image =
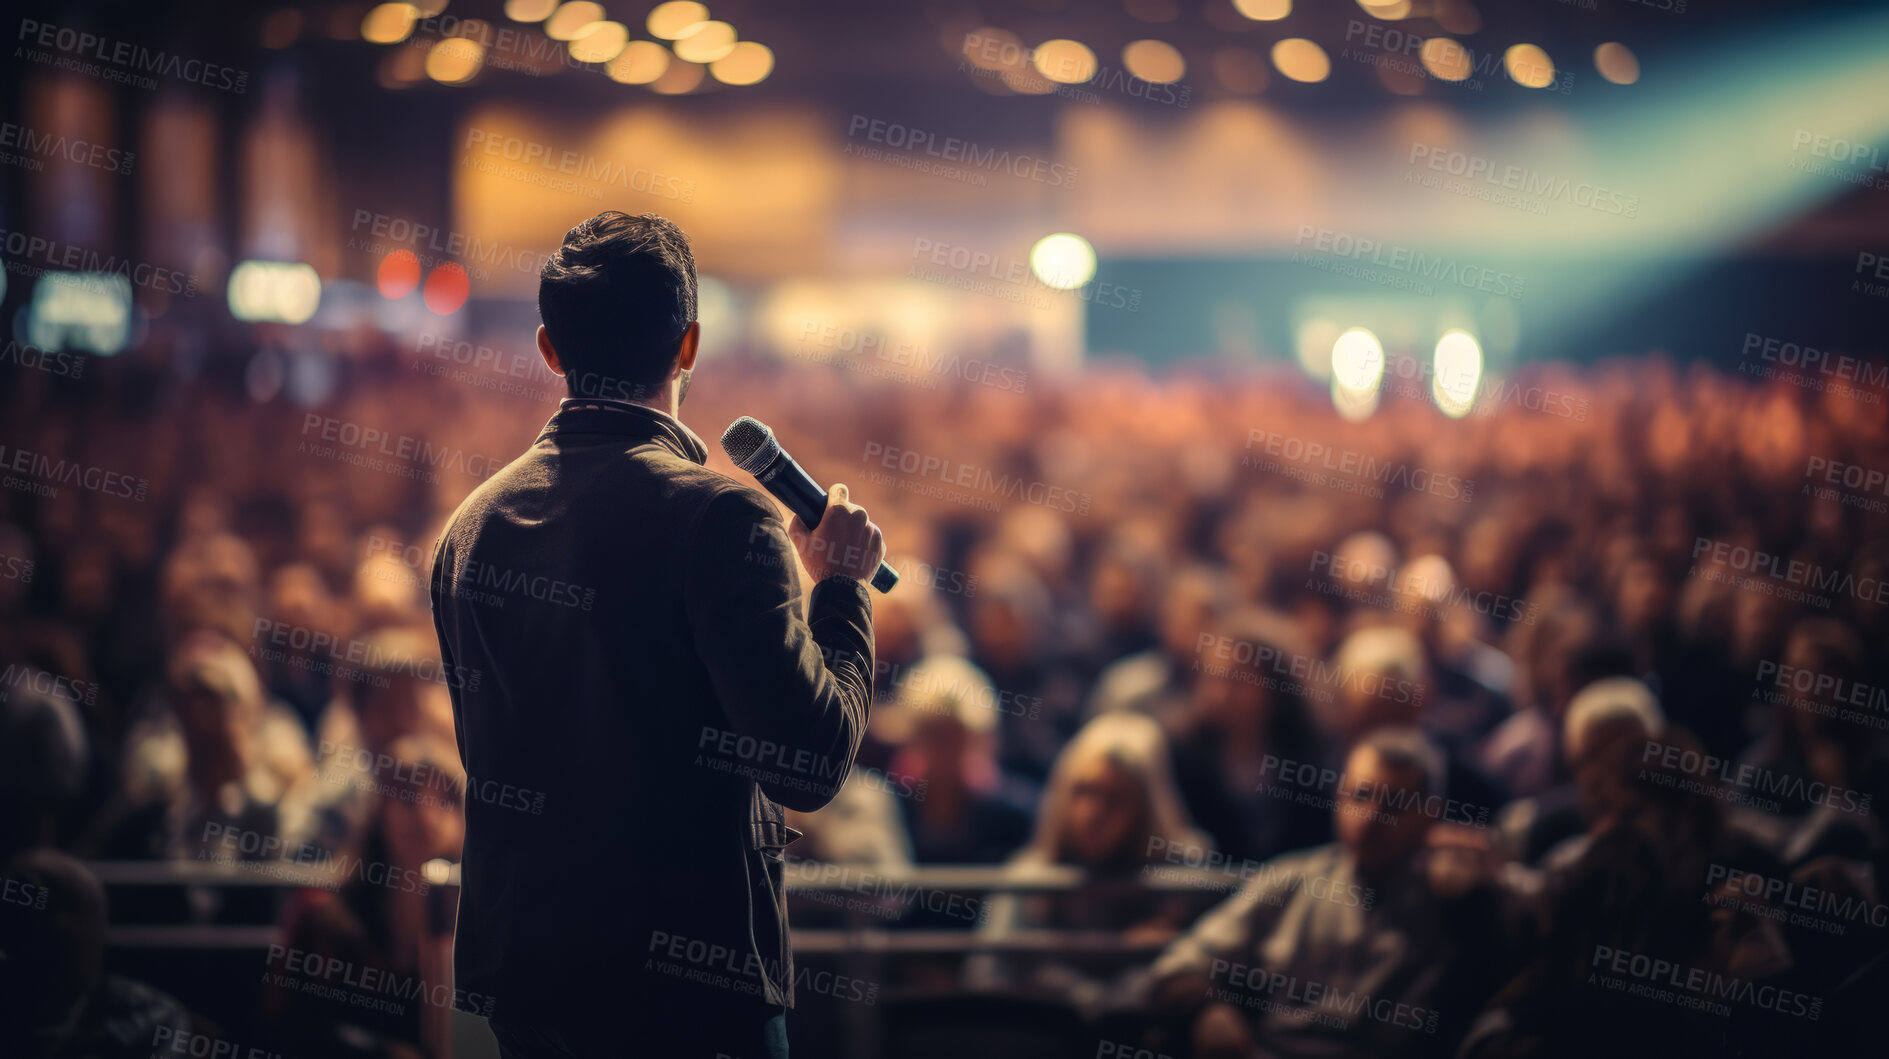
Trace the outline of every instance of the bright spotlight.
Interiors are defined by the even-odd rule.
[[[1385,359],[1383,348],[1376,335],[1366,328],[1354,327],[1339,335],[1331,350],[1332,377],[1335,384],[1358,393],[1375,393],[1384,371]]]
[[[1331,394],[1334,406],[1342,418],[1350,422],[1360,422],[1367,419],[1377,410],[1380,400],[1380,391],[1374,383],[1368,390],[1352,390],[1334,377],[1331,384]]]
[[[70,348],[111,356],[123,350],[130,336],[132,303],[131,281],[125,272],[43,272],[34,286],[26,317],[26,343],[49,351]]]
[[[1044,284],[1059,290],[1074,290],[1086,284],[1095,276],[1097,261],[1093,247],[1082,237],[1067,233],[1059,233],[1045,237],[1036,244],[1030,255],[1032,271]]]
[[[250,260],[239,264],[232,270],[228,284],[227,297],[232,316],[246,322],[276,322],[300,325],[312,317],[320,301],[321,283],[317,272],[309,264]]]
[[[1440,338],[1434,350],[1433,363],[1432,394],[1438,407],[1451,418],[1462,418],[1472,410],[1482,376],[1484,360],[1481,348],[1474,336],[1460,329],[1450,329]]]

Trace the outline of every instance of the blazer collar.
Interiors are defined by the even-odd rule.
[[[572,434],[607,434],[654,442],[695,463],[705,465],[708,453],[705,443],[679,420],[661,411],[643,405],[607,398],[565,398],[540,435],[540,440],[553,435]]]

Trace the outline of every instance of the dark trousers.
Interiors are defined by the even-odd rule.
[[[504,1059],[594,1059],[644,1055],[678,1059],[788,1059],[785,1009],[771,1014],[745,1008],[731,1011],[678,1010],[659,1024],[638,1024],[638,1020],[626,1018],[614,1025],[587,1024],[581,1027],[553,1022],[511,1022],[496,1018],[489,1023]]]

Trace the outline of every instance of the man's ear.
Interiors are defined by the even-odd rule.
[[[676,365],[679,370],[692,370],[697,354],[699,342],[699,321],[690,324],[679,340]]]
[[[562,378],[565,374],[558,354],[551,342],[546,328],[541,324],[536,333],[536,345],[543,359],[552,373]],[[691,351],[691,360],[693,355]]]

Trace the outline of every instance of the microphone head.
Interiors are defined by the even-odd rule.
[[[737,467],[752,474],[766,468],[780,454],[780,447],[770,427],[751,417],[742,416],[729,425],[721,437],[721,444],[725,453]]]

